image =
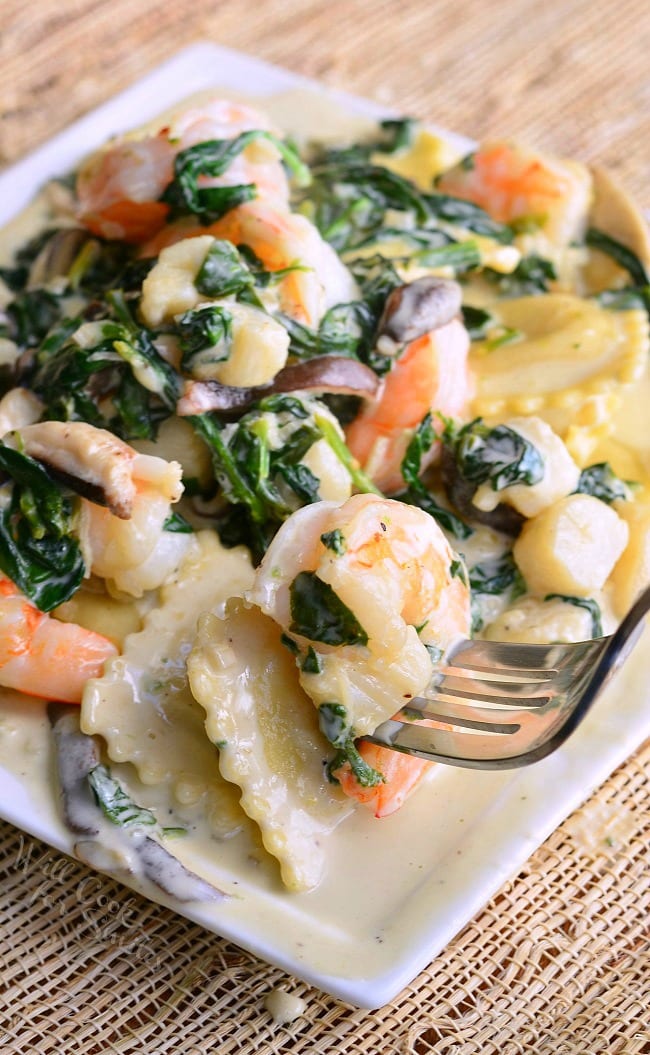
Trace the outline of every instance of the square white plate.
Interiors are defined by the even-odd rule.
[[[505,773],[480,773],[438,766],[433,778],[398,814],[378,822],[361,809],[332,838],[332,862],[323,884],[311,894],[293,895],[283,891],[273,869],[243,870],[236,839],[217,845],[209,861],[183,840],[182,861],[236,896],[217,905],[177,904],[163,894],[146,893],[208,928],[341,999],[366,1007],[377,1007],[390,1000],[417,975],[505,881],[518,871],[533,850],[650,734],[649,636],[647,632],[626,666],[584,724],[562,749],[530,769]],[[258,61],[209,44],[198,44],[184,51],[0,175],[0,224],[15,216],[47,178],[65,173],[83,156],[113,134],[142,123],[193,92],[213,87],[261,99],[300,89],[331,100],[345,111],[374,119],[385,114],[376,104],[324,89],[316,83]],[[70,853],[73,840],[61,821],[56,800],[48,726],[41,705],[22,705],[15,696],[0,704],[0,759],[9,757],[12,744],[28,745],[34,763],[18,773],[0,767],[0,813],[13,824]],[[466,148],[469,141],[450,134],[448,138]]]

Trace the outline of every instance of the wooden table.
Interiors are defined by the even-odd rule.
[[[648,852],[650,749],[631,760],[537,852],[525,868],[393,1004],[375,1013],[355,1012],[108,881],[91,878],[86,870],[4,825],[0,827],[1,909],[0,1051],[8,1053],[181,1053],[324,1053],[499,1055],[532,1052],[548,1055],[639,1055],[650,1050],[650,965]],[[606,164],[646,208],[650,206],[649,136],[650,128],[650,17],[645,0],[512,0],[507,5],[493,0],[387,0],[317,3],[312,0],[195,0],[192,5],[129,0],[2,0],[0,26],[0,164],[11,162],[182,47],[199,39],[212,39],[473,136],[511,135],[556,152]],[[278,984],[305,998],[305,1013],[285,1027],[274,1026],[261,1001]],[[589,849],[584,835],[594,817],[610,818],[611,851]]]

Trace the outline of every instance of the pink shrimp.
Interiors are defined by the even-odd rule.
[[[275,272],[298,266],[281,277],[277,285],[278,306],[283,312],[302,323],[315,328],[327,309],[337,304],[355,299],[358,295],[356,284],[348,270],[311,222],[304,217],[261,200],[254,200],[231,210],[216,222],[206,227],[200,227],[190,221],[180,221],[164,228],[142,248],[143,256],[159,255],[162,250],[187,238],[209,235],[238,245],[246,245],[255,253],[267,270]]]
[[[137,244],[150,240],[166,223],[170,209],[160,198],[174,176],[174,160],[180,151],[205,141],[232,138],[246,131],[256,130],[271,131],[272,127],[266,118],[251,108],[213,98],[202,105],[181,112],[155,134],[145,134],[138,138],[125,138],[92,155],[79,170],[76,187],[79,219],[93,234]],[[276,147],[266,139],[250,143],[219,178],[203,178],[202,186],[254,184],[259,196],[276,204],[287,205],[289,191],[287,179]]]
[[[438,190],[471,201],[482,207],[496,220],[507,223],[525,219],[532,221],[553,240],[564,246],[580,234],[586,220],[591,200],[591,177],[586,167],[575,162],[544,157],[513,143],[497,141],[481,145],[473,155],[470,166],[463,162],[444,173],[438,180]]]
[[[346,440],[351,452],[379,488],[390,493],[398,490],[405,485],[399,468],[414,430],[429,411],[438,411],[451,417],[462,415],[471,396],[471,381],[467,364],[469,338],[466,329],[458,319],[453,320],[410,343],[386,376],[376,401],[366,404],[357,417],[346,429]],[[435,444],[427,455],[422,468],[435,457],[438,448]]]
[[[455,556],[441,530],[429,515],[418,508],[373,495],[354,495],[341,505],[327,501],[302,508],[286,521],[272,542],[260,566],[249,598],[293,637],[301,652],[311,649],[318,659],[307,672],[301,660],[299,677],[303,688],[318,709],[331,740],[351,729],[357,735],[368,734],[397,711],[396,702],[419,694],[427,687],[433,675],[428,645],[444,653],[458,638],[469,636],[470,618],[469,590],[463,577],[454,573]],[[379,775],[379,782],[370,787],[361,786],[347,760],[334,773],[344,792],[372,808],[381,817],[399,808],[427,771],[429,763],[363,742],[358,747],[363,758]],[[334,644],[324,641],[316,624],[313,638],[303,622],[301,627],[295,591],[301,572],[307,572],[332,592],[358,622],[364,640]]]
[[[88,679],[101,676],[105,661],[117,655],[118,649],[108,638],[73,623],[62,622],[40,611],[23,596],[13,582],[6,578],[0,578],[0,685],[47,699],[76,703],[81,701],[84,685]]]

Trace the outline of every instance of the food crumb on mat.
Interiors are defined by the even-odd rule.
[[[305,1012],[307,1005],[303,999],[278,987],[269,993],[264,999],[264,1005],[276,1025],[286,1025],[298,1018]]]

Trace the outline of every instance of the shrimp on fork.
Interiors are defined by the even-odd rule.
[[[72,703],[80,703],[85,683],[88,679],[101,676],[105,661],[117,655],[118,649],[109,639],[100,634],[73,623],[62,622],[39,610],[26,599],[11,580],[0,576],[0,685],[28,694],[48,699]]]
[[[267,118],[250,107],[214,98],[179,113],[155,133],[119,139],[91,156],[79,170],[76,187],[79,219],[92,233],[108,239],[118,239],[137,244],[147,241],[163,228],[169,216],[169,206],[160,199],[173,178],[175,158],[181,151],[205,141],[231,139],[246,131],[258,130],[269,132],[274,130]],[[269,140],[261,139],[248,144],[220,177],[202,177],[201,186],[252,184],[260,197],[277,205],[287,206],[289,194],[288,181],[277,149]]]
[[[366,780],[345,752],[336,760],[333,775],[346,794],[371,807],[379,817],[398,809],[426,772],[429,763],[364,742],[353,748],[353,738],[373,732],[380,723],[395,716],[395,700],[407,701],[427,688],[433,674],[432,660],[437,661],[457,639],[470,635],[470,596],[462,567],[435,521],[424,510],[373,495],[354,495],[341,505],[327,501],[299,509],[280,529],[262,561],[248,599],[279,624],[298,650],[299,681],[319,712],[321,728],[334,747],[344,747],[371,777]],[[309,615],[315,597],[331,615],[324,620]]]

